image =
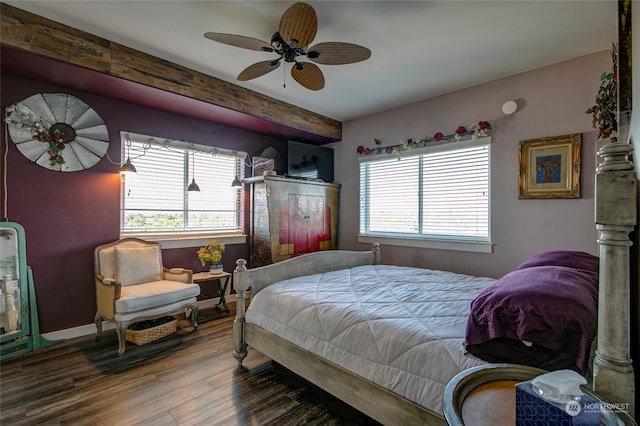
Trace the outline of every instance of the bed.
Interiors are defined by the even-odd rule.
[[[264,267],[247,269],[245,260],[239,259],[233,276],[238,302],[233,333],[234,355],[241,366],[248,345],[383,424],[445,424],[441,409],[443,391],[448,381],[460,371],[490,362],[500,362],[500,353],[511,353],[515,360],[528,358],[549,369],[571,368],[591,377],[593,389],[609,401],[628,403],[632,413],[635,394],[633,369],[630,361],[629,237],[636,220],[636,182],[632,164],[628,159],[631,149],[628,144],[610,143],[599,152],[605,160],[597,170],[595,211],[599,251],[598,258],[581,252],[550,251],[536,255],[499,280],[416,268],[380,264],[380,249],[377,244],[369,251],[328,251],[312,253]],[[551,307],[546,311],[533,313],[544,320],[532,325],[525,319],[510,314],[517,303],[546,294],[557,282],[570,283],[568,290],[557,295],[557,300],[514,309],[527,312],[542,305]],[[518,285],[527,296],[513,303],[506,295]],[[578,316],[565,314],[567,304],[577,304]],[[503,321],[513,321],[518,326],[499,328]],[[249,290],[251,295],[251,306],[245,312],[245,303]],[[543,283],[531,288],[532,276]],[[594,340],[596,351],[589,357]],[[429,294],[422,293],[423,287],[429,287]]]

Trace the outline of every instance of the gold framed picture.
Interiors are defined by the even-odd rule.
[[[519,179],[519,199],[547,199],[570,198],[580,198],[581,150],[582,134],[571,134],[561,136],[519,141],[519,160],[520,164]]]

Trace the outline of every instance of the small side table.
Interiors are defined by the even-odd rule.
[[[499,425],[504,426],[515,425],[515,384],[529,380],[548,371],[528,366],[508,364],[488,364],[482,366],[474,367],[464,371],[455,376],[446,386],[443,398],[443,413],[448,426],[490,426]],[[601,410],[601,425],[608,426],[618,426],[620,421],[625,425],[634,425],[635,423],[628,414],[622,412],[616,413],[609,410]],[[602,401],[600,397],[588,388],[582,387],[583,392]]]
[[[213,290],[217,290],[220,297],[219,301],[216,306],[222,305],[227,314],[230,310],[226,303],[225,295],[231,275],[231,273],[225,272],[216,273],[206,272],[201,272],[199,273],[194,273],[192,277],[194,283],[200,284],[201,288],[201,296],[206,299],[214,297],[213,295],[209,296],[204,295],[202,291],[202,285],[199,283],[212,282],[213,284]]]

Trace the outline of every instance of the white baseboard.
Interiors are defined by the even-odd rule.
[[[95,335],[97,331],[95,323],[94,323],[84,325],[75,327],[42,334],[40,335],[45,339],[54,341],[70,339],[90,335]],[[115,329],[115,324],[110,322],[103,322],[103,331],[111,330]]]
[[[42,334],[41,335],[44,339],[54,341],[63,340],[86,336],[91,335],[95,335],[97,331],[94,323],[84,325],[75,327]],[[214,307],[215,305],[219,303],[219,298],[213,298],[204,300],[198,301],[198,305],[199,309],[205,309]],[[111,322],[103,321],[103,331],[114,330],[115,328],[115,324]],[[236,294],[231,295],[226,295],[225,297],[228,303],[230,302],[235,303],[236,299]]]

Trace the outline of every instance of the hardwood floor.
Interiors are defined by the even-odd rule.
[[[229,315],[201,310],[199,329],[191,334],[181,327],[176,334],[142,346],[128,343],[124,357],[117,357],[117,339],[114,332],[107,332],[98,343],[92,336],[70,340],[3,362],[0,368],[0,425],[155,425],[371,425],[376,423],[283,368],[272,364],[268,358],[250,348],[244,370],[239,370],[232,354],[232,334],[233,312]],[[204,322],[206,316],[217,318]]]

